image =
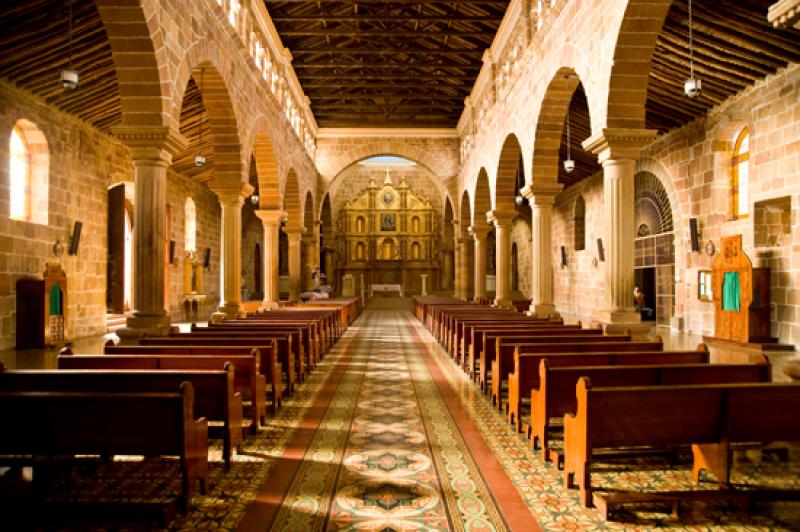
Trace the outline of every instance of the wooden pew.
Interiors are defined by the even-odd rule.
[[[183,381],[191,382],[194,390],[194,416],[204,418],[210,422],[223,422],[223,457],[227,468],[230,464],[233,450],[241,451],[244,429],[242,396],[234,390],[234,369],[232,363],[226,363],[222,371],[185,370],[171,371],[95,370],[22,370],[4,371],[0,363],[0,392],[23,392],[27,391],[50,392],[123,393],[170,392],[178,389]]]
[[[268,322],[252,323],[247,325],[222,322],[218,324],[210,324],[206,327],[192,324],[191,333],[197,335],[219,336],[224,335],[232,335],[256,337],[261,336],[269,337],[273,333],[287,332],[293,335],[293,340],[298,347],[297,354],[303,358],[303,373],[309,372],[314,368],[319,357],[318,351],[320,347],[309,324]]]
[[[567,365],[559,358],[541,359],[538,370],[538,385],[533,385],[530,390],[531,406],[530,435],[533,449],[540,445],[546,460],[557,458],[550,453],[547,429],[551,419],[574,413],[578,407],[574,389],[580,376],[588,377],[594,385],[601,387],[624,386],[642,386],[706,384],[745,382],[771,382],[771,368],[767,358],[762,356],[756,364],[708,364],[708,352],[701,343],[697,351],[678,352],[670,351],[640,355],[627,354],[628,358],[637,359],[635,365],[600,365],[594,366],[582,365]],[[706,355],[697,363],[686,363],[695,355]],[[663,355],[671,357],[664,362],[653,355]],[[654,365],[646,365],[651,359],[656,361]],[[647,361],[647,356],[654,357]]]
[[[473,368],[474,379],[478,381],[479,386],[486,394],[488,390],[488,376],[491,370],[491,365],[496,357],[496,348],[499,339],[520,342],[547,336],[576,336],[582,342],[584,337],[598,337],[603,336],[603,330],[598,328],[585,329],[572,325],[546,325],[541,323],[527,325],[523,328],[514,327],[510,328],[488,325],[484,327],[473,326],[475,339],[472,346],[472,352],[466,366]]]
[[[244,401],[250,400],[252,404],[251,413],[251,430],[255,431],[260,423],[264,424],[266,415],[266,396],[264,376],[260,374],[258,351],[253,349],[248,355],[153,354],[119,355],[74,355],[70,348],[62,348],[57,360],[58,369],[85,370],[167,370],[171,371],[182,370],[223,370],[227,362],[232,363],[234,368],[234,387]]]
[[[514,359],[518,348],[521,354],[591,353],[615,353],[663,351],[663,344],[660,337],[655,337],[654,341],[638,342],[632,342],[629,334],[622,335],[609,335],[585,337],[567,335],[556,337],[543,336],[536,338],[525,338],[518,341],[501,337],[497,337],[495,348],[496,352],[491,368],[492,381],[491,386],[491,400],[501,409],[501,397],[502,385],[507,379],[514,366]]]
[[[115,455],[178,456],[182,478],[181,504],[185,509],[190,508],[193,489],[199,479],[201,492],[205,494],[208,481],[208,438],[207,423],[204,418],[193,419],[194,392],[191,383],[187,381],[172,393],[117,393],[14,391],[0,391],[0,425],[13,430],[4,430],[0,440],[0,456],[59,457],[81,455],[111,456]],[[34,479],[38,475],[34,464]]]
[[[327,328],[319,321],[309,321],[296,319],[274,318],[259,318],[230,319],[217,324],[209,323],[207,327],[193,326],[191,331],[200,330],[221,330],[232,329],[244,331],[249,330],[255,331],[262,330],[289,330],[293,327],[299,328],[302,333],[301,340],[306,357],[305,365],[311,369],[322,359],[329,348]]]
[[[288,333],[274,333],[270,335],[255,337],[235,335],[198,335],[191,333],[181,333],[164,337],[152,336],[145,336],[139,339],[139,345],[180,346],[236,346],[254,348],[259,348],[277,345],[277,358],[286,376],[286,394],[293,393],[297,377],[297,367],[295,353],[293,349],[292,335]]]
[[[104,353],[108,355],[179,355],[217,355],[221,358],[230,357],[231,355],[257,357],[256,364],[249,360],[237,361],[235,379],[237,390],[242,391],[244,399],[252,401],[254,406],[260,413],[255,422],[264,419],[267,401],[270,407],[270,412],[274,417],[280,407],[283,395],[282,372],[281,363],[277,361],[277,350],[268,348],[253,349],[247,346],[174,346],[146,345],[115,345],[111,339],[104,345]],[[251,392],[258,389],[265,391],[257,397]],[[203,358],[203,364],[208,363]]]
[[[571,487],[574,479],[580,490],[580,499],[585,507],[593,504],[591,477],[592,456],[596,449],[641,446],[663,447],[692,444],[694,457],[693,476],[697,482],[701,470],[705,469],[712,473],[724,487],[730,483],[730,444],[743,442],[764,444],[774,441],[791,442],[800,441],[800,385],[771,383],[647,386],[594,388],[587,378],[581,377],[576,385],[577,413],[564,415],[564,486]],[[625,501],[624,497],[615,496],[617,504]],[[692,492],[686,492],[686,498],[692,497]]]

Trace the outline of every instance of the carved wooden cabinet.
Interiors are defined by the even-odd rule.
[[[18,279],[16,285],[17,292],[16,305],[16,342],[17,348],[27,348],[42,347],[46,345],[57,345],[65,340],[66,307],[67,285],[66,274],[58,264],[47,264],[43,279]]]

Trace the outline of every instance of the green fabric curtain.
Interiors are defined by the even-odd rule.
[[[62,295],[60,287],[56,282],[51,289],[49,300],[50,306],[50,310],[49,314],[52,316],[57,316],[62,314]]]
[[[738,272],[725,272],[724,274],[722,290],[722,310],[736,311],[740,311],[740,305],[741,289]]]

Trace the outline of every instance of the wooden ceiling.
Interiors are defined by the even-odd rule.
[[[45,101],[94,125],[105,132],[110,132],[110,126],[120,123],[121,111],[116,72],[111,54],[111,48],[100,16],[93,0],[73,0],[73,66],[80,74],[80,87],[73,91],[65,91],[59,84],[60,71],[69,64],[68,29],[68,3],[64,0],[22,0],[0,2],[0,20],[3,30],[0,34],[0,77],[11,80],[20,87],[42,97]]]
[[[509,2],[505,0],[414,1],[410,0],[294,0],[286,1],[264,0],[284,44],[293,53],[293,66],[306,94],[310,99],[314,115],[320,127],[455,127],[463,109],[463,100],[469,94],[482,65],[482,54],[491,44]]]
[[[791,62],[800,62],[800,31],[776,29],[767,21],[767,9],[776,0],[696,0],[692,2],[694,64],[695,76],[702,80],[703,88],[701,96],[694,101],[683,95],[683,83],[689,76],[688,0],[674,0],[656,44],[650,75],[646,108],[646,127],[665,131],[681,126],[705,114],[709,109]]]

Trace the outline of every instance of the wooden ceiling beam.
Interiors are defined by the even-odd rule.
[[[373,89],[377,90],[382,89],[409,90],[419,89],[428,90],[461,90],[469,92],[472,88],[463,84],[454,85],[444,84],[440,82],[432,83],[399,83],[395,84],[391,83],[344,83],[333,82],[329,83],[308,83],[303,86],[307,95],[314,90],[321,89],[325,90],[334,89]]]
[[[350,111],[358,113],[377,114],[393,114],[400,111],[404,112],[428,110],[432,111],[459,111],[463,109],[463,105],[439,104],[405,104],[377,103],[370,105],[355,105],[343,103],[323,104],[314,104],[312,101],[312,109],[317,110],[341,110]]]
[[[393,47],[393,48],[372,49],[344,48],[331,47],[329,48],[312,48],[292,50],[292,54],[295,58],[302,55],[322,54],[341,55],[420,55],[430,56],[435,55],[473,56],[479,59],[483,56],[484,50],[468,50],[452,48],[436,49],[430,49],[419,47],[405,49]]]
[[[378,14],[373,16],[365,15],[350,16],[336,15],[281,15],[271,17],[274,22],[376,22],[382,23],[387,22],[444,22],[487,23],[499,24],[503,18],[499,16],[468,16],[457,13],[453,13],[449,16],[405,15],[392,15]]]
[[[463,81],[474,82],[476,76],[462,75],[450,75],[416,74],[412,77],[416,80],[426,79],[442,81],[463,80]],[[409,74],[400,75],[394,74],[348,74],[351,80],[367,79],[386,80],[398,79],[399,80],[409,80]],[[310,74],[298,72],[297,76],[300,81],[311,79],[326,79],[334,81],[341,78],[336,74]]]
[[[338,68],[365,68],[382,69],[386,68],[399,70],[411,68],[426,69],[444,69],[448,70],[453,69],[479,71],[482,65],[480,64],[460,64],[451,62],[439,64],[433,63],[429,64],[411,63],[370,63],[348,62],[331,62],[329,63],[310,63],[293,65],[296,70]]]
[[[385,92],[381,94],[369,95],[361,93],[350,95],[324,95],[311,97],[312,101],[345,100],[373,100],[377,99],[388,100],[398,99],[407,100],[419,100],[424,102],[432,100],[437,101],[454,101],[463,103],[463,97],[455,96],[429,95],[416,94],[410,95],[395,95]]]
[[[489,42],[492,41],[493,36],[485,32],[456,31],[440,30],[431,31],[423,30],[419,31],[397,30],[369,30],[347,29],[308,28],[310,29],[300,29],[284,30],[279,32],[282,37],[330,36],[334,37],[341,36],[364,37],[394,37],[399,38],[412,37],[416,38],[437,37],[467,37],[474,38]]]

